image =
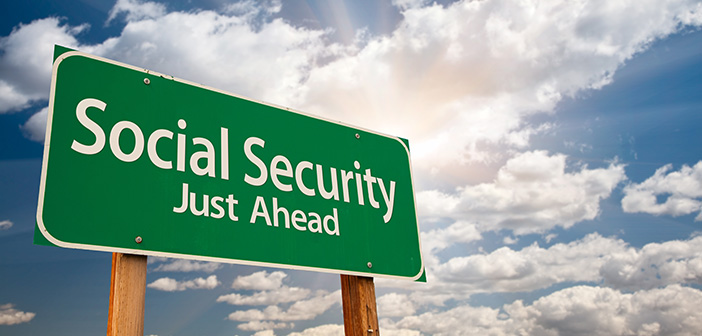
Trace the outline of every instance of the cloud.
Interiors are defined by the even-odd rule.
[[[673,165],[669,164],[657,169],[653,175],[641,183],[631,183],[624,188],[624,197],[622,201],[622,208],[624,212],[633,213],[641,212],[656,215],[665,215],[678,216],[690,214],[702,210],[702,160],[692,167],[685,165],[678,171],[672,171]],[[702,220],[702,212],[694,219],[698,221]],[[665,201],[659,202],[657,197],[663,197]]]
[[[4,113],[16,111],[29,107],[32,103],[48,99],[53,51],[53,45],[58,44],[69,47],[82,48],[76,37],[90,27],[86,24],[75,26],[61,24],[61,20],[57,18],[46,18],[33,21],[28,24],[22,24],[14,28],[8,37],[0,37],[0,72],[2,76],[0,80],[0,113]]]
[[[18,310],[14,308],[14,304],[4,304],[0,306],[0,325],[12,325],[29,322],[37,315],[31,312],[23,312]]]
[[[555,227],[568,228],[580,221],[594,219],[599,213],[599,202],[608,197],[619,182],[625,179],[624,166],[613,162],[606,168],[588,169],[587,165],[574,172],[566,172],[566,156],[561,154],[550,155],[544,151],[532,151],[518,154],[512,158],[498,171],[496,179],[492,182],[466,186],[458,189],[456,193],[444,193],[433,190],[418,192],[419,215],[430,217],[451,217],[464,221],[470,220],[481,231],[498,231],[504,229],[512,230],[516,235],[535,233],[543,233]]]
[[[675,240],[662,243],[650,243],[639,249],[631,249],[611,255],[600,268],[600,273],[606,285],[616,288],[633,290],[654,288],[674,284],[702,284],[702,257],[699,252],[702,248],[702,236],[698,236],[686,241]]]
[[[447,300],[467,300],[475,293],[529,292],[540,289],[546,289],[559,284],[585,283],[600,284],[612,288],[632,291],[656,288],[677,284],[702,285],[702,257],[698,254],[702,247],[702,236],[693,237],[689,239],[647,244],[640,248],[631,247],[621,239],[606,237],[594,233],[569,243],[560,243],[544,248],[535,243],[519,250],[503,247],[486,254],[448,257],[443,261],[434,254],[427,259],[435,261],[427,265],[428,283],[419,285],[390,283],[379,279],[378,286],[408,289],[412,291],[408,297],[416,309],[422,306],[443,306]],[[395,294],[400,296],[385,298],[389,303],[407,298],[403,294]]]
[[[120,35],[96,44],[83,44],[78,41],[80,33],[89,28],[87,24],[76,26],[64,25],[59,18],[45,18],[15,27],[9,36],[0,37],[0,107],[0,113],[15,111],[30,107],[34,103],[48,100],[53,48],[54,43],[209,85],[223,90],[289,106],[299,98],[298,84],[306,79],[307,73],[317,58],[333,53],[339,48],[324,43],[325,31],[294,27],[280,19],[271,20],[269,16],[275,12],[275,2],[258,16],[227,9],[230,14],[212,11],[166,12],[164,5],[154,2],[131,0],[120,0],[113,7],[107,19],[108,23],[124,13],[125,25]],[[29,136],[37,138],[32,131]]]
[[[202,272],[211,273],[220,268],[222,264],[210,262],[201,262],[182,259],[172,259],[170,263],[161,264],[154,269],[154,271],[181,272]]]
[[[328,324],[326,325],[322,325],[304,330],[304,331],[291,333],[287,336],[344,336],[344,325],[334,325]]]
[[[257,331],[275,329],[289,329],[294,327],[294,323],[287,323],[281,322],[279,323],[267,321],[253,321],[242,324],[240,324],[236,327],[242,330],[253,331]]]
[[[600,269],[612,254],[626,253],[628,247],[626,243],[620,240],[603,237],[597,234],[590,234],[582,239],[566,244],[555,244],[547,249],[534,244],[517,251],[504,246],[488,254],[479,254],[463,257],[454,257],[431,270],[442,283],[455,284],[464,291],[469,289],[474,292],[525,292],[548,287],[554,284],[565,282],[595,282],[600,280]]]
[[[281,288],[283,279],[288,276],[285,272],[279,271],[275,271],[269,274],[267,271],[260,271],[247,276],[238,276],[233,282],[231,287],[235,289],[258,290],[275,290]]]
[[[340,303],[340,291],[329,293],[325,291],[318,291],[309,299],[311,293],[310,289],[284,286],[281,281],[288,275],[281,271],[271,272],[261,271],[250,275],[236,277],[231,288],[249,290],[261,290],[251,295],[243,295],[236,293],[219,296],[216,302],[226,302],[233,305],[243,305],[268,306],[263,310],[255,309],[235,311],[229,315],[228,319],[236,321],[247,321],[247,323],[239,325],[239,329],[248,330],[279,329],[292,328],[293,324],[277,323],[272,321],[285,321],[312,320],[335,304]],[[293,302],[286,310],[277,305]]]
[[[275,336],[275,334],[273,330],[263,330],[265,331],[260,331],[255,333],[253,336]]]
[[[33,114],[25,124],[20,127],[25,137],[33,141],[39,142],[43,143],[45,138],[48,114],[48,107],[43,107],[40,111]]]
[[[392,317],[413,315],[416,311],[414,304],[406,294],[389,293],[377,298],[378,314],[381,317]]]
[[[118,0],[109,12],[109,16],[107,20],[108,24],[117,17],[117,15],[124,13],[126,16],[125,21],[136,21],[154,19],[164,16],[166,12],[165,5],[154,2],[145,2],[137,0]]]
[[[310,295],[311,291],[308,289],[303,288],[282,286],[273,290],[258,292],[252,295],[248,296],[235,293],[221,296],[217,298],[217,302],[225,302],[234,305],[273,305],[283,303],[298,301],[306,298]]]
[[[313,298],[307,300],[299,301],[292,304],[286,311],[277,306],[272,305],[262,310],[254,309],[243,311],[235,311],[228,316],[228,319],[235,321],[261,321],[265,320],[284,321],[311,320],[315,318],[326,311],[334,305],[341,303],[341,294],[339,290],[329,293],[322,291],[318,292]]]
[[[536,113],[550,112],[563,97],[606,85],[622,64],[656,40],[702,22],[699,6],[695,1],[622,1],[616,6],[579,2],[542,1],[538,5],[500,0],[479,1],[461,1],[445,6],[419,1],[395,1],[404,17],[393,33],[386,36],[371,36],[346,46],[327,42],[328,31],[297,27],[271,15],[281,10],[281,2],[275,1],[257,7],[245,2],[215,11],[168,12],[162,3],[133,0],[119,0],[107,18],[108,23],[124,14],[125,24],[120,34],[95,45],[80,44],[76,37],[89,26],[62,26],[59,19],[49,18],[18,26],[1,43],[0,72],[7,75],[0,80],[0,106],[6,111],[22,109],[32,102],[47,99],[51,59],[51,45],[57,43],[233,92],[407,137],[415,143],[413,153],[419,173],[434,176],[437,181],[458,175],[452,172],[469,162],[489,162],[501,154],[490,150],[491,145],[522,149],[528,146],[530,137],[552,127],[547,124],[529,124],[525,118]]]
[[[425,263],[427,267],[436,266],[439,262],[436,256],[437,253],[457,243],[469,243],[483,238],[475,225],[462,221],[458,221],[445,228],[436,229],[426,232],[421,232],[421,236],[422,248],[424,252]],[[437,195],[439,199],[445,197],[442,195]],[[418,199],[418,203],[421,204],[422,197]],[[438,193],[429,191],[428,193]]]
[[[702,301],[702,291],[677,285],[671,285],[664,288],[638,291],[630,294],[619,292],[613,289],[587,286],[577,286],[561,290],[540,298],[527,306],[520,300],[505,305],[500,309],[464,305],[444,311],[424,313],[416,316],[406,316],[390,326],[411,329],[434,335],[464,335],[468,334],[513,335],[519,334],[540,335],[696,335],[702,326],[702,313],[698,308]]]
[[[298,86],[307,77],[307,73],[317,58],[330,53],[333,48],[324,43],[325,31],[295,27],[280,19],[271,19],[269,14],[261,16],[249,16],[247,11],[241,12],[231,11],[223,13],[207,10],[188,12],[163,12],[157,9],[144,9],[150,2],[119,1],[114,11],[128,13],[125,26],[118,37],[111,38],[98,45],[92,46],[93,52],[124,62],[239,94],[284,105],[294,103],[299,95]]]
[[[146,286],[157,290],[172,292],[175,291],[183,291],[189,289],[213,289],[221,284],[217,279],[216,275],[212,275],[206,278],[197,278],[192,280],[184,281],[178,281],[174,279],[166,277],[158,279],[151,283]]]
[[[2,220],[4,221],[0,221],[0,230],[7,230],[11,228],[14,224],[12,221],[8,220]]]
[[[613,74],[629,59],[646,48],[655,40],[676,32],[688,25],[699,25],[702,11],[696,1],[620,1],[614,6],[605,1],[575,2],[550,1],[520,2],[490,0],[486,1],[460,1],[444,6],[437,4],[418,7],[414,1],[396,1],[402,9],[403,19],[391,35],[371,38],[356,51],[312,69],[305,84],[303,110],[325,115],[389,133],[402,135],[412,140],[414,161],[417,173],[438,183],[446,179],[469,179],[459,172],[468,163],[489,163],[499,158],[498,146],[521,149],[528,146],[531,135],[547,131],[552,125],[528,123],[526,118],[538,113],[551,113],[558,102],[583,90],[598,89],[612,81]]]

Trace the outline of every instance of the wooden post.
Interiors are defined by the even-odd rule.
[[[379,332],[376,301],[374,283],[372,277],[363,277],[357,276],[341,275],[341,282],[342,300],[345,336],[380,336]]]
[[[108,315],[107,336],[143,336],[144,322],[144,314],[147,262],[147,256],[117,253],[113,253],[109,308]]]

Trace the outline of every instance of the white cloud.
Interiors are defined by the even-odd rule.
[[[449,257],[443,262],[436,256],[429,257],[435,262],[427,266],[428,284],[401,284],[379,280],[378,285],[385,287],[399,287],[411,290],[409,299],[416,306],[443,306],[447,300],[467,300],[475,293],[528,292],[539,289],[545,289],[558,284],[579,283],[601,284],[618,289],[631,290],[643,290],[677,284],[702,285],[702,257],[699,252],[702,248],[702,235],[685,240],[646,244],[641,248],[633,248],[621,239],[603,237],[595,233],[569,243],[559,243],[544,249],[535,243],[520,250],[514,250],[508,247],[501,247],[489,253]]]
[[[120,36],[112,38],[92,47],[93,52],[120,61],[157,71],[231,92],[284,105],[289,105],[299,99],[299,84],[306,79],[307,73],[317,58],[330,52],[323,40],[326,32],[295,27],[280,19],[271,20],[266,15],[253,22],[247,13],[229,14],[204,10],[189,12],[171,12],[160,15],[157,10],[152,18],[128,17]]]
[[[566,156],[561,154],[550,155],[544,151],[533,151],[518,154],[509,160],[498,172],[494,182],[459,188],[455,194],[443,193],[436,191],[423,191],[418,194],[419,214],[429,217],[452,217],[462,220],[472,220],[480,231],[508,229],[519,235],[531,233],[543,233],[555,227],[568,228],[580,221],[594,219],[599,213],[599,202],[609,196],[611,192],[625,177],[623,164],[611,163],[608,168],[589,169],[585,166],[574,172],[566,172]]]
[[[88,29],[88,25],[70,26],[66,24],[62,25],[59,18],[46,18],[33,21],[28,24],[23,24],[14,28],[8,37],[0,37],[0,72],[2,76],[0,80],[0,113],[16,111],[27,107],[34,102],[48,99],[53,51],[54,44],[77,48],[83,47],[76,38],[82,31]]]
[[[289,329],[294,327],[294,323],[287,323],[281,322],[279,323],[267,321],[253,321],[241,324],[236,327],[242,330],[253,331],[258,331],[274,329]]]
[[[256,290],[275,290],[281,288],[283,279],[288,276],[285,272],[279,271],[275,271],[269,274],[267,271],[260,271],[247,276],[238,276],[233,282],[231,287],[235,289]]]
[[[390,293],[377,298],[377,308],[379,317],[389,317],[406,316],[414,314],[416,311],[414,304],[406,294]]]
[[[265,331],[260,331],[255,333],[253,336],[275,336],[275,334],[273,330],[263,330]]]
[[[326,324],[328,325],[323,325],[307,329],[301,332],[297,332],[291,333],[287,336],[344,336],[344,325],[336,325]]]
[[[0,230],[6,230],[11,228],[14,224],[12,221],[8,220],[2,220],[4,221],[0,221]]]
[[[201,262],[189,260],[181,259],[171,259],[170,263],[161,264],[154,269],[154,271],[181,272],[204,272],[211,273],[220,268],[222,264],[210,262]]]
[[[391,326],[395,323],[384,320],[380,320],[380,328],[382,335],[387,336],[420,336],[422,335],[418,330],[402,329],[403,328],[398,329]]]
[[[15,309],[13,304],[4,304],[0,306],[0,325],[12,325],[29,322],[37,315],[31,312],[23,312]]]
[[[654,288],[671,284],[702,284],[702,242],[702,236],[698,236],[685,241],[670,241],[662,243],[650,243],[639,249],[628,249],[621,253],[613,254],[600,268],[600,273],[606,285],[617,288],[630,289],[643,289]]]
[[[26,123],[20,127],[22,130],[26,138],[34,141],[43,143],[45,138],[48,114],[48,107],[44,107],[39,111],[32,115]]]
[[[302,28],[270,16],[281,11],[281,2],[274,1],[259,5],[247,1],[215,11],[168,12],[162,3],[135,0],[119,0],[109,13],[108,22],[123,14],[126,23],[120,34],[95,45],[81,45],[76,37],[87,25],[71,27],[54,18],[39,20],[18,27],[1,41],[0,72],[8,75],[0,80],[0,105],[4,112],[28,107],[30,103],[47,99],[52,45],[57,43],[233,92],[406,137],[412,140],[416,176],[439,186],[476,178],[464,172],[469,163],[492,163],[502,160],[503,147],[521,150],[528,147],[530,136],[547,131],[553,126],[547,123],[529,124],[525,118],[536,113],[550,112],[563,97],[605,85],[624,62],[645,49],[655,40],[702,22],[699,5],[696,1],[620,1],[614,6],[605,1],[581,2],[542,1],[538,4],[500,0],[461,1],[445,6],[418,1],[395,1],[404,17],[394,32],[387,36],[372,36],[347,46],[332,44],[326,39],[328,31]]]
[[[426,232],[421,232],[421,236],[422,248],[424,252],[425,266],[430,267],[439,264],[435,254],[457,243],[469,243],[483,238],[475,225],[461,221],[458,221],[445,228],[436,229]],[[421,197],[418,197],[418,203],[421,204]]]
[[[124,13],[126,14],[125,21],[138,21],[142,20],[155,19],[165,15],[166,11],[165,5],[154,2],[147,2],[136,0],[118,0],[110,11],[107,23],[115,19],[119,14]]]
[[[702,313],[698,308],[702,301],[702,292],[696,289],[672,285],[664,288],[640,291],[629,294],[607,288],[583,286],[578,286],[564,289],[543,297],[528,305],[519,300],[503,306],[502,310],[484,307],[460,306],[446,311],[430,312],[415,316],[404,317],[396,323],[385,321],[393,327],[417,330],[425,334],[440,335],[464,335],[468,334],[485,335],[635,335],[696,335],[702,327]]]
[[[677,216],[690,214],[702,210],[702,160],[692,167],[685,165],[678,171],[670,171],[673,167],[671,163],[657,169],[653,175],[641,183],[632,183],[624,188],[624,197],[622,201],[622,210],[630,213],[641,212],[656,215],[666,215]],[[659,203],[657,196],[666,197],[665,201]],[[702,220],[702,212],[696,217],[697,221]]]
[[[339,290],[331,293],[320,291],[312,298],[307,300],[299,301],[292,304],[286,311],[277,306],[272,305],[262,310],[254,309],[243,311],[235,311],[228,316],[229,320],[240,321],[261,321],[265,320],[284,321],[311,320],[320,315],[336,304],[341,303],[341,295]]]
[[[283,286],[273,290],[257,292],[249,296],[243,295],[236,293],[221,296],[217,298],[217,302],[225,302],[234,305],[273,305],[283,303],[298,301],[307,298],[311,292],[309,289]]]
[[[505,246],[485,255],[480,254],[463,257],[455,257],[431,270],[443,285],[459,286],[456,290],[479,292],[524,292],[547,287],[557,283],[568,282],[595,282],[601,279],[599,270],[612,254],[626,253],[628,247],[625,242],[591,233],[584,238],[567,244],[557,244],[545,249],[535,244],[516,251]]]
[[[158,279],[151,283],[146,286],[157,290],[173,292],[174,291],[183,291],[189,289],[212,289],[220,285],[220,283],[217,279],[216,275],[212,275],[206,278],[197,278],[192,280],[184,281],[178,281],[174,279],[166,277]]]
[[[524,118],[537,113],[552,112],[556,103],[566,96],[573,96],[582,90],[597,89],[610,82],[614,73],[628,59],[647,48],[652,41],[680,30],[687,24],[699,24],[702,11],[696,1],[619,0],[615,5],[606,1],[572,2],[553,1],[521,2],[491,0],[487,1],[460,1],[444,7],[436,4],[421,7],[410,1],[395,2],[404,9],[404,18],[392,35],[372,38],[359,51],[312,70],[305,84],[305,101],[302,109],[391,133],[402,135],[412,140],[414,161],[419,175],[430,176],[438,184],[444,179],[469,178],[457,172],[470,162],[490,162],[500,155],[490,150],[491,146],[526,147],[532,134],[547,131],[550,125],[528,124]]]

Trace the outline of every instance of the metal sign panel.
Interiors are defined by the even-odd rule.
[[[379,276],[417,280],[423,273],[408,146],[404,140],[274,106],[74,50],[60,54],[54,62],[46,139],[37,216],[37,228],[49,242],[62,247],[278,267],[367,276]]]

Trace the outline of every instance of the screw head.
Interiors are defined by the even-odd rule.
[[[135,242],[138,244],[139,244],[143,241],[142,238],[143,237],[138,236],[135,238]]]
[[[149,85],[150,83],[150,79],[148,78],[144,78],[143,82],[145,83],[143,84]]]
[[[372,268],[372,266],[373,266],[371,262],[368,262],[367,265],[368,268]]]
[[[360,139],[360,134],[358,133],[356,133],[355,136],[357,139]]]

